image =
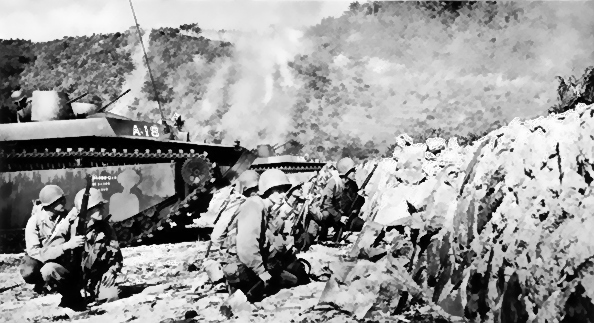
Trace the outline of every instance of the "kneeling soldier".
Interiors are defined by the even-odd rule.
[[[245,293],[249,301],[260,301],[267,295],[272,295],[282,288],[289,288],[310,282],[303,264],[295,255],[291,249],[287,250],[283,238],[274,234],[269,225],[274,216],[278,216],[278,212],[272,212],[283,203],[287,191],[291,188],[291,184],[287,176],[281,170],[266,170],[259,179],[259,196],[251,197],[240,207],[237,222],[236,244],[235,249],[237,253],[236,261],[229,263],[224,269],[224,273],[232,292],[238,289]]]
[[[79,191],[75,197],[75,206],[65,219],[59,223],[54,234],[49,242],[49,248],[74,249],[69,247],[83,238],[84,244],[83,263],[73,263],[73,253],[68,253],[63,265],[59,269],[59,275],[52,276],[52,282],[56,290],[63,296],[62,305],[74,309],[83,309],[87,307],[79,291],[83,288],[88,295],[86,301],[115,299],[118,295],[118,290],[114,283],[123,265],[123,257],[118,244],[116,234],[106,218],[106,201],[99,190],[91,188],[87,210],[87,234],[83,237],[76,235],[77,226],[82,224],[79,215],[85,189]],[[85,278],[82,287],[79,280],[80,275]],[[73,252],[82,252],[78,250]]]
[[[83,237],[76,237],[64,245],[50,247],[49,242],[58,224],[65,217],[66,213],[65,207],[66,203],[66,198],[64,192],[59,186],[53,185],[47,185],[40,191],[39,198],[27,223],[25,231],[26,251],[20,268],[20,272],[23,278],[26,283],[35,285],[34,290],[39,293],[43,293],[47,291],[47,284],[52,277],[59,276],[61,271],[64,252],[83,245],[84,241]]]

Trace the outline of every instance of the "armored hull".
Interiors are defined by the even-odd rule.
[[[24,229],[40,190],[44,185],[55,184],[63,188],[67,196],[67,208],[72,206],[74,195],[84,187],[84,179],[87,174],[93,175],[93,187],[100,189],[109,202],[109,209],[114,227],[122,246],[142,244],[174,236],[178,237],[181,231],[207,209],[212,193],[207,187],[212,181],[224,185],[229,173],[239,174],[250,166],[257,156],[242,147],[169,140],[164,126],[160,124],[133,120],[110,114],[75,120],[58,120],[0,125],[0,252],[22,252],[24,248]],[[199,161],[204,165],[210,181],[189,185],[183,180],[182,167],[187,160]]]
[[[283,155],[276,155],[275,150],[280,147],[275,148],[270,145],[259,145],[255,151],[257,152],[258,156],[254,161],[250,168],[260,173],[261,173],[268,169],[279,169],[288,174],[316,173],[326,164],[318,161],[307,161],[303,156]]]

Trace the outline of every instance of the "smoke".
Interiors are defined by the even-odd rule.
[[[287,64],[298,54],[310,51],[310,44],[302,39],[303,33],[298,30],[286,27],[270,28],[266,32],[239,35],[233,40],[234,48],[233,57],[230,64],[221,69],[213,79],[202,105],[202,112],[212,110],[213,105],[229,104],[228,109],[223,115],[217,130],[225,133],[224,143],[230,143],[234,140],[240,140],[243,146],[252,148],[261,143],[267,143],[276,144],[283,140],[292,121],[290,113],[296,99],[296,92],[301,86]],[[227,92],[228,100],[222,100],[223,92]]]
[[[137,118],[135,111],[130,108],[135,106],[134,101],[139,100],[139,105],[143,107],[143,110],[149,110],[158,106],[157,102],[147,100],[147,95],[142,93],[142,89],[146,75],[148,75],[148,71],[142,47],[138,37],[138,33],[136,28],[132,27],[128,30],[130,30],[128,47],[132,47],[133,51],[131,56],[135,69],[125,77],[125,81],[122,87],[122,92],[131,89],[128,93],[112,104],[111,108],[108,108],[111,113],[122,115],[133,119]],[[151,30],[144,30],[142,37],[143,42],[147,47],[149,44],[149,38]],[[122,50],[131,51],[127,47]],[[146,48],[147,52],[150,50]]]
[[[303,31],[291,27],[283,26],[272,26],[266,30],[258,32],[217,32],[215,39],[227,41],[233,44],[232,57],[221,57],[212,62],[200,55],[195,55],[191,61],[170,72],[167,82],[175,94],[171,103],[163,107],[181,113],[193,141],[219,142],[232,145],[234,140],[240,140],[242,146],[253,148],[259,144],[266,143],[276,144],[284,140],[292,122],[290,113],[296,99],[296,93],[302,86],[288,65],[296,55],[311,52],[312,45],[303,38]],[[137,119],[135,108],[144,114],[157,107],[157,102],[149,101],[147,93],[143,93],[142,89],[148,75],[142,49],[136,31],[129,34],[135,71],[126,76],[122,90],[131,89],[129,93],[116,102],[110,112]],[[149,29],[143,36],[144,45],[148,46]],[[150,53],[150,48],[145,49]]]
[[[594,20],[594,2],[527,2],[499,3],[491,20],[485,18],[491,13],[487,3],[477,5],[482,7],[471,11],[463,11],[459,17],[447,23],[440,19],[430,19],[426,12],[406,3],[382,3],[386,10],[377,16],[356,15],[324,20],[305,34],[298,27],[299,19],[289,17],[288,10],[284,10],[285,23],[258,33],[205,31],[202,36],[215,40],[224,40],[232,43],[232,54],[207,61],[205,56],[196,55],[193,61],[182,65],[166,80],[175,94],[167,109],[179,111],[183,115],[193,140],[232,144],[234,140],[240,140],[242,146],[252,148],[261,143],[277,144],[286,141],[287,131],[295,126],[291,116],[297,99],[307,103],[308,114],[320,118],[333,118],[318,121],[321,131],[313,133],[311,125],[298,125],[305,132],[301,138],[307,146],[309,140],[328,143],[327,148],[335,144],[342,145],[345,137],[358,138],[363,144],[372,139],[381,151],[391,143],[394,135],[403,132],[418,134],[429,128],[444,128],[448,135],[465,135],[469,132],[477,133],[497,120],[507,122],[514,117],[531,118],[546,111],[556,100],[556,76],[580,75],[594,59]],[[325,43],[341,50],[319,55],[319,60],[328,65],[329,79],[334,90],[324,93],[314,89],[306,89],[307,76],[297,77],[288,64],[299,54],[308,55]],[[137,98],[139,111],[146,112],[157,105],[140,90],[148,75],[135,31],[131,37],[136,37],[133,59],[137,70],[127,77],[123,90],[129,88],[133,91],[119,100],[112,112],[130,112],[127,107]],[[148,31],[144,38],[148,46]],[[304,11],[320,9],[315,6]]]

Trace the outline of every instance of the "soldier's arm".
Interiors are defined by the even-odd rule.
[[[41,259],[39,259],[43,262],[51,261],[58,258],[63,255],[65,251],[64,244],[66,241],[65,237],[59,232],[49,243],[49,244],[44,247],[40,254]]]
[[[223,223],[223,221],[218,221],[220,222],[216,223],[211,234],[211,241],[216,245],[220,245],[224,240],[225,239],[224,232],[228,223]]]
[[[322,202],[321,209],[322,215],[326,218],[331,217],[338,220],[340,219],[341,214],[336,208],[333,202],[336,194],[337,187],[336,183],[334,179],[330,179],[328,183],[324,189],[322,193]]]
[[[42,260],[41,261],[45,262],[50,261],[56,259],[64,254],[65,250],[64,245],[68,240],[73,220],[76,219],[77,211],[73,208],[68,215],[57,224],[54,232],[47,242],[41,253]]]
[[[109,227],[110,238],[108,239],[109,243],[107,247],[108,254],[112,257],[111,261],[111,265],[108,270],[114,273],[119,273],[123,266],[123,255],[120,248],[115,231],[111,225],[107,224]]]
[[[359,190],[358,186],[355,181],[350,181],[348,186],[349,192],[349,203],[350,204],[345,207],[350,207],[354,201],[354,203],[355,203],[353,208],[352,213],[359,214],[361,209],[363,206],[365,202],[365,198],[364,196],[359,194]]]
[[[219,245],[219,246],[223,243],[225,239],[228,234],[230,225],[231,225],[231,221],[236,210],[232,205],[236,202],[232,200],[224,203],[220,211],[218,212],[222,211],[221,215],[218,221],[214,226],[213,230],[211,234],[211,240],[213,243],[213,245]]]
[[[27,255],[31,257],[40,261],[43,261],[41,255],[42,247],[43,247],[39,239],[39,230],[37,225],[36,216],[32,215],[28,221],[25,230],[25,238]]]
[[[237,222],[238,229],[236,238],[237,254],[241,262],[254,271],[259,276],[266,272],[263,262],[262,256],[260,252],[260,243],[259,239],[261,234],[262,210],[257,201],[251,200],[247,200],[241,207]]]

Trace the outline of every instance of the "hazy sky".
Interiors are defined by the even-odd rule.
[[[349,1],[297,1],[277,0],[273,1],[227,0],[206,1],[202,0],[132,0],[139,24],[144,28],[152,28],[168,26],[176,27],[182,24],[197,22],[202,29],[215,29],[262,30],[273,24],[294,27],[316,24],[326,16],[339,16],[348,9]],[[134,19],[130,7],[129,0],[0,0],[0,39],[20,38],[36,41],[47,41],[68,36],[89,35],[95,33],[110,33],[124,30],[134,25]]]

